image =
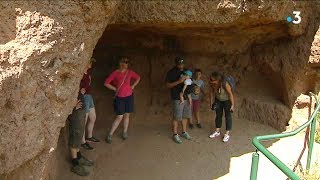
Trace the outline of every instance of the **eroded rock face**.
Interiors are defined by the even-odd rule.
[[[312,44],[311,50],[311,54],[309,60],[309,64],[313,67],[319,67],[320,65],[320,26],[317,32],[314,37],[314,40]]]
[[[239,117],[263,121],[282,130],[290,117],[291,108],[296,98],[301,93],[313,89],[315,84],[311,82],[316,73],[308,65],[311,45],[313,41],[313,61],[318,62],[315,48],[318,41],[313,38],[319,24],[319,6],[313,2],[251,1],[226,0],[222,1],[95,1],[43,1],[39,2],[35,1],[0,1],[0,8],[0,84],[0,178],[4,177],[17,179],[25,173],[29,179],[39,179],[43,174],[50,152],[56,145],[60,130],[73,106],[77,95],[79,82],[85,67],[99,39],[107,26],[117,35],[117,31],[140,34],[143,40],[139,41],[137,34],[131,42],[129,37],[112,36],[101,39],[126,48],[143,47],[147,49],[155,49],[167,52],[167,54],[150,53],[148,57],[155,60],[145,59],[145,63],[154,69],[150,75],[146,68],[139,67],[143,73],[158,82],[163,81],[163,69],[156,67],[169,68],[171,60],[177,52],[185,55],[187,59],[195,59],[189,64],[193,67],[199,66],[206,71],[211,71],[211,67],[222,68],[236,77],[239,84],[238,91],[238,110],[235,114]],[[258,82],[262,79],[249,79],[259,72],[263,74],[263,84],[274,87],[270,92],[275,99],[266,102],[262,96],[266,93],[258,93],[254,96],[256,87],[246,82]],[[166,89],[158,87],[151,82],[141,85],[159,99],[151,99],[152,106],[164,105],[161,95]],[[298,25],[288,24],[284,19],[297,8],[302,12],[303,21]],[[161,90],[151,92],[152,88]]]
[[[72,109],[76,99],[80,79],[97,41],[101,35],[116,7],[118,2],[112,1],[105,3],[97,1],[82,2],[62,1],[35,1],[31,2],[21,1],[0,1],[0,19],[2,23],[0,29],[1,34],[0,55],[0,87],[1,91],[0,106],[0,174],[6,174],[28,161],[36,167],[28,176],[31,179],[38,179],[43,172],[43,166],[46,162],[50,149],[56,146],[60,128],[64,126],[66,118]]]

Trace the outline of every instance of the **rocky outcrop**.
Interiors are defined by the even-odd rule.
[[[40,179],[50,151],[55,148],[61,127],[65,126],[65,120],[75,103],[78,89],[78,84],[94,48],[98,40],[117,6],[118,2],[114,1],[107,2],[93,1],[83,2],[79,1],[0,1],[0,17],[1,23],[0,30],[1,34],[0,55],[0,144],[0,173],[0,177],[10,178],[9,172],[29,161],[35,169],[31,169],[27,177],[31,179]]]
[[[150,96],[144,105],[158,106],[163,107],[167,102],[162,96],[165,89],[155,82],[163,82],[163,71],[171,66],[171,60],[178,53],[191,60],[190,67],[200,67],[205,71],[210,71],[214,68],[222,69],[235,76],[238,82],[239,109],[247,113],[236,112],[237,116],[250,119],[257,119],[280,129],[284,128],[290,115],[290,109],[298,95],[314,88],[315,84],[311,83],[316,73],[308,65],[311,44],[316,47],[318,41],[313,39],[319,24],[319,5],[309,1],[273,1],[269,0],[259,1],[218,0],[215,1],[40,1],[0,1],[0,8],[0,86],[0,179],[18,179],[23,176],[32,179],[38,179],[45,173],[44,169],[51,152],[56,146],[60,130],[74,105],[80,79],[98,41],[102,35],[97,48],[106,48],[119,47],[128,51],[139,50],[146,58],[141,58],[142,66],[138,68],[144,76],[150,76],[154,81],[143,82],[142,86]],[[254,73],[261,73],[263,77],[251,81],[272,87],[268,93],[256,91],[257,87],[247,83]],[[288,24],[284,19],[296,9],[300,10],[303,18],[299,25]],[[317,62],[317,48],[312,48],[311,62]],[[262,117],[272,114],[268,119]],[[271,101],[264,99],[272,97]]]
[[[309,58],[309,62],[310,66],[315,67],[319,67],[320,65],[320,25],[319,28],[316,34],[315,34],[313,42],[311,48],[311,54]]]

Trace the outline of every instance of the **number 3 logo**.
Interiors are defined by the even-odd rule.
[[[298,11],[293,11],[293,13],[295,16],[294,15],[295,18],[292,22],[292,23],[297,24],[299,24],[301,22],[301,18],[300,13],[302,12]]]

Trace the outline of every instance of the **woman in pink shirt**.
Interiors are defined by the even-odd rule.
[[[133,89],[136,87],[140,80],[140,76],[133,71],[128,69],[129,59],[126,57],[121,57],[119,61],[119,69],[113,71],[105,81],[105,86],[109,89],[115,91],[114,108],[115,112],[117,116],[112,125],[112,127],[107,137],[106,138],[106,142],[110,144],[112,143],[112,136],[122,120],[123,118],[124,123],[124,127],[122,136],[123,140],[127,140],[128,136],[127,132],[129,124],[129,115],[133,112],[134,104]],[[134,79],[134,83],[131,86],[131,80]]]

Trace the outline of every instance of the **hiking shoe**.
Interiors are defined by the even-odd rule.
[[[189,124],[189,128],[192,129],[193,129],[194,125],[193,124]]]
[[[96,143],[100,142],[100,140],[92,136],[93,137],[87,138],[86,137],[86,141],[95,142]]]
[[[86,142],[87,143],[81,144],[81,148],[82,147],[87,150],[94,150],[94,149],[90,144]]]
[[[220,136],[220,132],[216,131],[210,135],[209,134],[209,138],[214,138]]]
[[[84,167],[80,165],[75,165],[77,166],[73,166],[71,169],[71,171],[78,175],[83,176],[88,176],[90,174],[88,170]]]
[[[85,166],[93,166],[94,164],[94,162],[90,160],[89,160],[82,156],[78,161],[80,165]]]
[[[122,136],[123,141],[124,140],[128,139],[128,133],[123,133]]]
[[[225,134],[223,138],[223,142],[228,142],[230,138],[230,135],[226,134]]]
[[[199,123],[198,122],[196,126],[199,128],[202,128],[202,125]]]
[[[112,135],[108,135],[105,140],[107,142],[105,143],[111,144],[112,142]]]
[[[173,138],[174,142],[178,143],[176,144],[181,144],[182,142],[179,136],[180,135],[174,135]]]
[[[191,140],[193,138],[186,132],[185,132],[181,134],[181,136],[188,140]]]

